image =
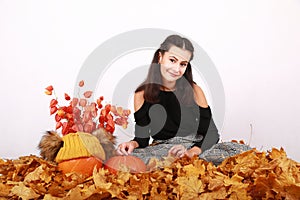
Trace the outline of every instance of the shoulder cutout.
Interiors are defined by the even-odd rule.
[[[194,99],[198,106],[205,108],[209,107],[208,106],[208,104],[205,96],[203,91],[202,90],[198,85],[194,84],[193,86],[194,94]]]
[[[144,91],[138,91],[140,92],[136,92],[134,95],[134,109],[135,111],[139,110],[142,106],[144,102]]]

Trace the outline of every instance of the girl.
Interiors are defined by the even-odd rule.
[[[190,62],[193,58],[194,48],[191,42],[187,39],[177,35],[172,35],[167,37],[160,47],[155,53],[146,79],[135,91],[134,98],[135,137],[131,141],[122,143],[117,147],[117,155],[128,155],[130,154],[141,158],[146,164],[152,156],[159,159],[165,156],[170,155],[177,157],[200,155],[204,150],[208,149],[218,142],[219,138],[218,131],[213,121],[211,111],[204,94],[202,90],[193,80],[192,70]],[[149,145],[150,138],[154,141]]]

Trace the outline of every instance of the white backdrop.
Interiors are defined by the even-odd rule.
[[[49,116],[49,97],[44,94],[44,87],[53,84],[59,97],[65,92],[72,94],[76,78],[81,66],[90,53],[103,42],[118,34],[135,29],[144,28],[157,28],[173,30],[191,38],[204,49],[216,66],[222,79],[226,97],[226,109],[224,125],[219,130],[223,141],[235,140],[243,140],[259,150],[267,150],[273,147],[283,147],[290,158],[300,161],[299,145],[300,139],[300,106],[299,73],[300,61],[299,57],[300,47],[300,0],[252,0],[188,1],[116,1],[51,1],[8,1],[0,0],[0,85],[1,99],[0,108],[1,112],[0,123],[1,127],[0,150],[0,158],[14,158],[25,155],[38,154],[37,145],[44,131],[54,129],[54,118]]]

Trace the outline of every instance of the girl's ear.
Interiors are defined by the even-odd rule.
[[[162,54],[163,53],[159,52],[158,59],[158,63],[161,63],[162,58]]]

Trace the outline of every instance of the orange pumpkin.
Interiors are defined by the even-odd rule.
[[[79,158],[76,158],[68,160],[63,161],[58,164],[59,169],[62,170],[63,173],[67,173],[74,172],[80,173],[84,175],[90,176],[93,174],[93,170],[96,165],[97,170],[98,169],[102,167],[102,161],[99,159],[95,157],[83,157]]]
[[[109,170],[111,173],[116,174],[118,170],[119,171],[122,170],[127,169],[132,173],[137,173],[146,172],[147,167],[146,166],[144,162],[139,158],[135,156],[127,155],[129,156],[116,156],[112,157],[106,161],[104,168]]]

